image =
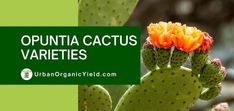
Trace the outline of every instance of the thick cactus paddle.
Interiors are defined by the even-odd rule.
[[[102,86],[98,85],[79,85],[79,101],[78,103],[79,111],[111,111],[112,107],[112,105],[111,98],[109,94]]]
[[[188,69],[183,68],[179,69],[178,68],[176,69],[169,68],[165,69],[161,69],[150,72],[143,77],[141,81],[141,85],[134,85],[129,89],[121,99],[116,108],[115,111],[158,111],[160,108],[160,111],[187,111],[194,103],[199,97],[200,94],[202,90],[202,86],[196,77],[192,75],[191,71]]]
[[[120,26],[124,24],[128,19],[132,13],[136,5],[138,0],[80,0],[79,3],[79,13],[78,22],[79,26]]]

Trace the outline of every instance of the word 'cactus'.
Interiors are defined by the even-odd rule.
[[[148,32],[148,36],[147,40],[143,46],[142,51],[142,57],[146,67],[150,70],[145,76],[141,78],[141,84],[132,86],[127,90],[118,103],[117,108],[116,106],[115,111],[187,111],[199,98],[203,100],[208,100],[213,98],[219,95],[221,90],[221,82],[224,78],[226,74],[225,68],[221,65],[221,61],[218,59],[209,60],[208,54],[212,45],[213,40],[211,36],[207,33],[200,30],[194,27],[183,25],[179,23],[163,22],[154,24],[150,24],[147,28]],[[191,57],[191,69],[183,67],[183,64]]]

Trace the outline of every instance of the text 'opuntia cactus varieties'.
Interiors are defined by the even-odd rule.
[[[226,70],[222,65],[220,59],[215,58],[210,60],[208,57],[212,44],[213,40],[209,34],[194,27],[187,26],[180,23],[164,22],[158,22],[160,23],[151,24],[147,27],[148,33],[148,37],[142,48],[142,57],[146,67],[149,69],[148,73],[142,77],[140,85],[134,85],[130,86],[120,99],[116,107],[112,109],[115,111],[187,111],[198,99],[209,100],[219,95],[221,91],[221,81],[223,81],[226,75]],[[80,87],[79,99],[81,99],[79,103],[79,109],[82,111],[111,111],[111,101],[108,93],[104,88],[95,86],[83,86],[84,88]],[[191,60],[191,68],[182,67],[187,60]],[[99,92],[89,89],[89,87],[98,87]],[[98,100],[98,96],[103,99]],[[92,105],[91,101],[97,105]],[[100,92],[100,95],[95,94]]]

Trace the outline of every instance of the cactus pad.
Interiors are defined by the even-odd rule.
[[[209,100],[214,98],[220,94],[221,90],[222,89],[218,86],[214,86],[216,87],[212,87],[206,90],[200,95],[200,99],[205,100]]]
[[[151,47],[146,46],[142,48],[142,58],[145,65],[148,70],[155,70],[156,69],[156,65],[155,52],[154,48],[152,47]]]
[[[164,49],[156,48],[156,51],[155,55],[157,63],[157,65],[161,68],[166,68],[169,62],[170,58],[171,49]]]
[[[189,69],[181,68],[180,70],[179,68],[175,69],[171,68],[166,68],[164,69],[160,69],[150,72],[143,77],[142,78],[141,85],[134,85],[130,87],[120,100],[115,110],[116,111],[158,111],[160,108],[160,111],[187,111],[194,103],[199,97],[202,90],[202,86],[195,75],[194,77]]]
[[[78,22],[80,26],[119,26],[123,25],[127,21],[136,5],[138,0],[80,0],[79,3],[79,13]]]
[[[78,104],[79,108],[79,111],[111,111],[112,107],[111,99],[109,93],[102,87],[98,85],[79,85],[79,100]]]
[[[224,79],[223,74],[219,73],[219,70],[215,65],[211,64],[206,64],[204,67],[204,68],[199,79],[201,83],[202,83],[204,87],[212,87],[219,83]]]
[[[174,68],[182,66],[186,61],[189,55],[190,54],[179,50],[175,48],[175,50],[173,52],[171,59],[171,64],[170,62],[171,66],[172,67]]]
[[[207,53],[203,53],[195,52],[191,58],[192,73],[196,75],[199,74],[201,74],[202,69],[207,62],[208,58],[208,54]]]

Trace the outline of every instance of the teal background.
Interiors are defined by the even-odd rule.
[[[3,84],[139,84],[140,80],[140,27],[0,27],[0,37],[2,41],[0,45],[2,48],[1,52],[5,52],[0,55],[0,59],[2,68],[2,73],[0,76],[0,83]],[[68,48],[86,49],[88,58],[85,60],[77,60],[73,61],[69,60],[60,60],[56,61],[50,60],[24,60],[20,51],[21,48],[28,49],[37,49],[44,48],[42,49],[61,48]],[[32,47],[26,47],[21,44],[21,37],[26,34],[29,35],[37,34],[40,35],[54,34],[77,35],[78,41],[80,42],[80,46],[68,47],[43,47],[39,45]],[[33,71],[44,72],[53,72],[57,71],[64,72],[74,72],[76,71],[80,72],[84,71],[93,72],[116,72],[118,77],[88,77],[66,78],[38,78],[34,77],[28,81],[23,80],[20,75],[21,71],[25,68],[29,68]],[[104,35],[123,35],[124,38],[126,34],[127,35],[136,35],[138,40],[137,46],[123,46],[119,45],[115,46],[84,46],[82,43],[82,37],[87,34],[92,35],[100,35],[100,39]]]

